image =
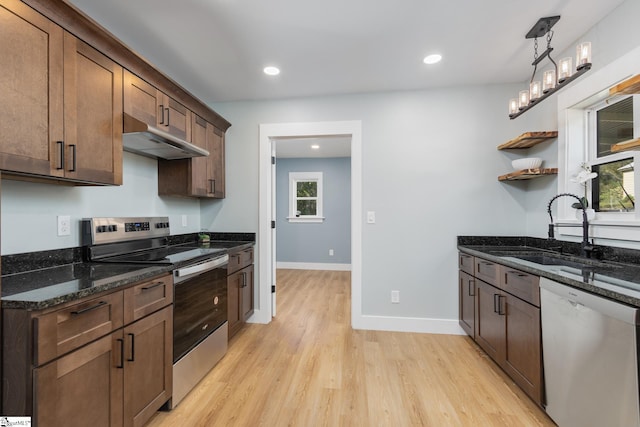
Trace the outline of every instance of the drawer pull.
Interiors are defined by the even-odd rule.
[[[73,158],[72,159],[72,165],[71,169],[68,170],[71,172],[75,172],[76,170],[76,161],[77,155],[76,144],[70,144],[69,146],[71,147],[72,151]]]
[[[498,310],[499,299],[500,295],[498,294],[494,294],[494,313],[498,313],[499,308]]]
[[[131,347],[131,353],[130,358],[127,359],[127,361],[133,362],[135,359],[135,336],[133,333],[129,333],[128,336],[130,337]]]
[[[500,315],[505,315],[506,313],[507,312],[503,312],[502,309],[501,298],[505,298],[506,301],[506,296],[502,295],[498,295],[498,309],[497,314]]]
[[[117,339],[117,340],[120,344],[120,361],[118,365],[116,367],[120,369],[124,368],[124,340],[120,338]]]
[[[240,287],[244,288],[247,287],[247,273],[245,272],[242,273],[243,281],[242,286]]]
[[[475,293],[472,293],[472,285],[474,282],[474,280],[470,280],[472,279],[468,280],[468,296],[475,296]]]
[[[529,276],[528,274],[519,272],[517,271],[509,271],[506,273],[510,274],[515,275],[519,277],[525,277]]]
[[[91,311],[108,304],[106,301],[100,301],[99,303],[93,306],[85,308],[81,310],[73,311],[72,310],[71,315],[78,315]]]
[[[160,124],[164,124],[165,120],[164,115],[164,108],[163,104],[160,104],[159,107],[159,114],[161,117],[159,123]]]
[[[142,287],[141,290],[144,291],[150,290],[164,285],[164,282],[157,282],[153,284],[150,284],[152,285]]]

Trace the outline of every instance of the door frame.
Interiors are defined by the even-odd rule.
[[[272,211],[272,184],[271,165],[273,139],[283,138],[333,136],[351,136],[351,326],[357,325],[362,316],[362,154],[361,121],[335,121],[333,122],[313,122],[260,124],[259,141],[259,230],[258,234],[259,266],[258,297],[259,306],[249,321],[259,323],[269,323],[272,318],[272,298],[271,287],[273,259],[271,229]]]

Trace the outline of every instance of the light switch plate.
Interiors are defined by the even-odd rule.
[[[182,226],[185,227],[187,226],[187,215],[183,215],[181,216]]]
[[[376,222],[375,215],[375,211],[367,211],[367,223],[372,224]]]

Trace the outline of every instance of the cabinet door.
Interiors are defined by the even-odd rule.
[[[82,181],[118,185],[122,183],[122,68],[114,62],[87,44],[68,33],[64,34],[64,121],[65,143],[65,177]]]
[[[63,140],[63,29],[19,1],[0,0],[0,75],[0,92],[3,98],[0,108],[0,169],[16,172],[60,176],[64,174],[61,164],[61,153],[62,143],[55,143]]]
[[[475,337],[475,297],[476,293],[475,284],[475,279],[470,275],[462,271],[459,271],[459,323],[466,333],[473,338]]]
[[[89,344],[48,364],[34,370],[34,387],[36,394],[34,405],[34,425],[41,427],[53,426],[78,427],[113,427],[122,425],[123,385],[123,347],[122,332],[118,331]]]
[[[476,280],[476,284],[475,337],[476,341],[492,358],[497,363],[501,365],[504,359],[505,345],[505,316],[503,296],[500,290],[480,280]]]
[[[159,127],[160,106],[163,99],[163,94],[150,84],[126,70],[125,69],[123,81],[124,83],[123,93],[123,97],[124,112],[133,117],[153,127]]]
[[[179,138],[189,141],[191,140],[191,111],[177,101],[164,94],[162,105],[160,107],[162,112],[160,118],[160,124],[165,126],[165,131]]]
[[[241,301],[240,305],[241,309],[242,316],[242,320],[245,321],[253,314],[254,308],[254,265],[250,265],[241,271],[243,275],[243,280],[240,297]]]
[[[190,195],[201,197],[207,197],[209,190],[209,167],[210,157],[196,157],[186,161],[191,161],[191,172],[190,177],[191,181],[190,190]],[[207,127],[208,123],[200,117],[194,114],[192,121],[192,143],[204,149],[210,150],[207,143]]]
[[[542,404],[542,369],[541,336],[540,309],[529,304],[515,297],[505,293],[506,307],[506,344],[504,369],[519,386],[538,404]]]
[[[124,389],[124,426],[143,426],[155,413],[161,406],[171,398],[172,388],[172,339],[173,335],[172,324],[172,305],[162,310],[143,318],[124,328],[125,349],[124,354],[125,366]]]
[[[208,160],[208,172],[209,186],[208,188],[210,196],[216,198],[225,198],[225,150],[224,133],[210,124],[207,125],[207,148],[210,153]]]
[[[243,323],[242,312],[240,304],[240,297],[243,281],[242,271],[238,271],[232,274],[227,277],[228,293],[227,292],[228,301],[228,334],[230,339],[241,328]]]

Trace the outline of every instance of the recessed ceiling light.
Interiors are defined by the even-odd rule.
[[[263,69],[263,71],[264,73],[271,76],[275,76],[279,74],[280,72],[279,68],[278,68],[274,66],[268,66]]]
[[[435,64],[441,61],[442,57],[440,54],[431,54],[427,56],[426,56],[423,61],[426,64],[430,64],[428,65]]]
[[[315,144],[310,146],[312,147],[311,148],[315,150],[319,149],[320,147],[319,145]]]

